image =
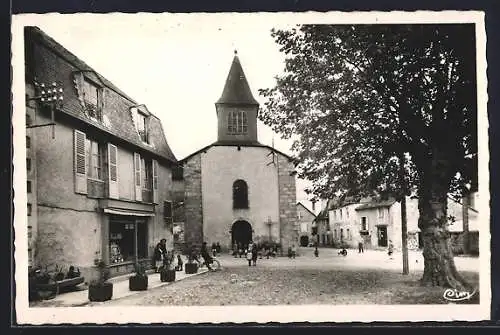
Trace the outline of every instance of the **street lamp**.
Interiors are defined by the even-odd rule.
[[[35,90],[35,96],[28,99],[28,101],[37,100],[43,106],[49,107],[51,112],[51,121],[50,123],[34,125],[29,124],[26,128],[34,128],[48,126],[52,126],[52,138],[55,139],[55,115],[54,117],[55,108],[61,108],[63,101],[63,88],[61,87],[55,82],[51,84],[40,83],[35,78],[34,82]]]

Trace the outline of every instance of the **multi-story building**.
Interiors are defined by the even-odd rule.
[[[36,27],[25,27],[25,42],[26,113],[30,124],[26,132],[28,175],[28,224],[31,229],[31,253],[34,264],[44,266],[56,264],[62,266],[76,265],[85,274],[97,260],[103,260],[109,265],[112,275],[132,271],[136,261],[150,265],[154,245],[163,237],[172,245],[172,169],[176,164],[176,159],[168,145],[159,119],[148,110],[146,106],[135,101],[77,57]],[[58,104],[43,98],[53,87],[57,88]],[[59,96],[63,96],[62,104]]]
[[[314,220],[316,216],[313,212],[300,202],[296,203],[297,211],[297,220],[299,227],[299,233],[300,245],[304,247],[308,246],[313,241],[312,236],[312,225]]]

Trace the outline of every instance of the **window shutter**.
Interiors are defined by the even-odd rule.
[[[87,181],[86,160],[87,160],[85,147],[86,139],[86,134],[78,130],[74,130],[74,163],[75,185],[75,192],[82,194],[87,194]]]
[[[173,222],[173,209],[172,202],[170,201],[164,201],[164,222],[167,224],[172,224]]]
[[[141,164],[141,159],[140,154],[136,153],[134,153],[134,167],[135,195],[135,200],[138,201],[142,201],[142,186],[141,188],[142,183]]]
[[[156,160],[152,160],[152,175],[153,181],[152,179],[153,187],[153,201],[154,203],[158,203],[158,196],[159,198],[158,191],[158,163]]]
[[[108,143],[108,182],[109,198],[119,199],[119,194],[117,165],[117,159],[118,157],[117,148],[115,145]]]

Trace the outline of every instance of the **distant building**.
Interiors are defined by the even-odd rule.
[[[230,249],[235,243],[245,246],[252,242],[271,241],[281,243],[284,250],[294,244],[298,247],[299,239],[297,222],[296,199],[295,161],[290,157],[272,147],[259,143],[257,136],[257,116],[259,104],[254,98],[237,55],[235,53],[222,94],[215,104],[218,122],[218,140],[211,144],[189,155],[181,161],[183,166],[185,219],[184,226],[184,247],[199,247],[205,240],[209,245],[218,241],[223,249]]]
[[[322,207],[315,219],[314,219],[312,227],[312,234],[315,239],[315,244],[321,247],[333,246],[333,239],[330,222],[329,221],[329,211],[335,202],[331,199],[327,200],[321,202]]]
[[[333,231],[333,237],[334,245],[342,242],[354,248],[356,247],[360,237],[364,239],[365,249],[383,249],[387,248],[389,240],[393,242],[395,249],[401,250],[401,204],[393,199],[382,200],[365,198],[355,202],[351,200],[345,200],[341,203],[332,201],[329,212],[329,221]],[[450,219],[448,227],[452,240],[452,246],[456,254],[465,251],[463,244],[463,205],[449,197],[448,202],[448,215]],[[423,247],[423,237],[418,225],[419,212],[418,207],[418,199],[407,197],[406,201],[407,211],[407,235],[409,249],[418,249]],[[467,206],[469,226],[469,250],[473,253],[478,253],[478,232],[477,211],[473,206],[475,201],[471,201],[471,206]],[[477,195],[471,197],[476,200]]]
[[[28,221],[30,264],[45,266],[55,265],[64,266],[75,265],[85,275],[98,259],[108,263],[112,275],[131,272],[137,260],[149,267],[155,244],[163,237],[172,245],[172,168],[178,163],[166,140],[160,120],[143,105],[139,104],[73,54],[36,27],[25,27],[26,116],[29,124],[26,132],[27,164]],[[41,99],[54,82],[63,89],[63,103],[54,108],[54,139],[52,135],[52,126],[30,128],[29,126],[52,123],[51,109],[46,99]]]
[[[300,202],[296,203],[297,211],[297,220],[299,228],[299,237],[301,246],[308,246],[312,241],[313,243],[312,236],[312,226],[313,222],[316,217],[316,215],[310,210]]]

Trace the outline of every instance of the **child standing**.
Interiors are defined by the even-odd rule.
[[[388,250],[388,255],[390,259],[393,259],[392,255],[394,250],[394,246],[391,239],[390,241],[389,239]]]

